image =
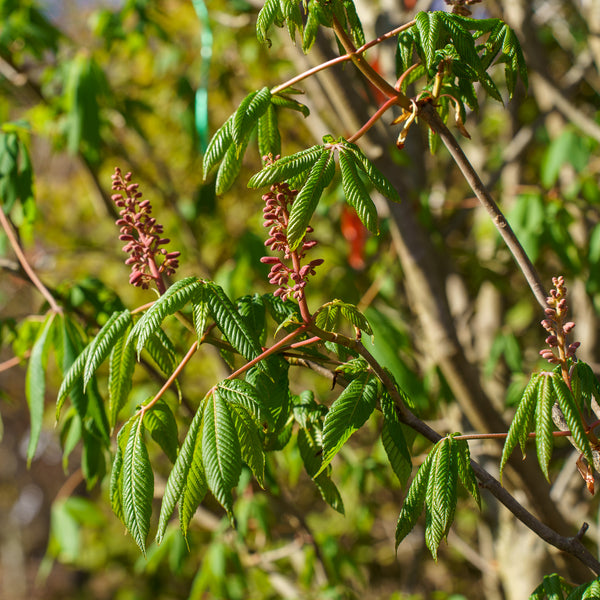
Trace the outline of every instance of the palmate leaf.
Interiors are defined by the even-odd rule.
[[[298,430],[297,439],[298,448],[307,474],[313,479],[320,470],[322,462],[322,433],[312,426],[302,427]]]
[[[133,420],[123,457],[122,476],[122,501],[124,522],[129,532],[145,556],[146,550],[146,541],[149,529],[154,487],[154,477],[147,450],[144,441],[144,423],[138,414]]]
[[[571,392],[559,373],[557,372],[552,374],[552,385],[554,390],[554,394],[562,411],[572,436],[578,448],[584,455],[590,465],[593,464],[593,458],[589,440],[586,434],[584,425],[581,416]]]
[[[274,103],[270,103],[265,111],[260,117],[258,121],[258,143],[259,151],[261,156],[269,156],[267,155],[277,156],[281,154],[281,137],[279,131],[277,113],[273,104]]]
[[[156,538],[157,544],[162,542],[169,520],[185,489],[190,497],[182,503],[187,506],[186,515],[190,512],[191,498],[199,498],[193,510],[195,510],[206,492],[207,488],[202,463],[202,426],[206,397],[197,410],[191,423],[174,465],[168,477],[162,501]],[[180,514],[183,512],[180,504]],[[184,518],[180,516],[183,525]]]
[[[125,404],[132,387],[132,379],[136,363],[135,356],[135,351],[132,344],[126,344],[127,330],[125,330],[123,335],[118,338],[114,343],[110,356],[109,369],[109,378],[108,389],[109,393],[108,406],[108,417],[111,430],[115,427],[118,414]]]
[[[323,429],[323,454],[321,466],[317,474],[322,473],[327,466],[353,433],[362,427],[374,410],[377,398],[377,381],[366,376],[361,376],[351,382],[334,402],[330,408],[324,420]]]
[[[387,198],[395,202],[400,202],[400,198],[397,191],[387,179],[371,162],[364,154],[360,148],[356,145],[343,140],[344,149],[348,148],[352,153],[356,159],[356,164],[364,172],[371,183],[377,191]]]
[[[347,201],[355,210],[364,226],[371,232],[377,235],[379,233],[377,211],[375,206],[363,182],[359,176],[356,167],[354,154],[348,151],[341,150],[339,153],[339,161],[342,180],[343,191]]]
[[[273,422],[272,433],[277,436],[287,424],[290,416],[291,395],[288,374],[289,364],[282,357],[271,357],[259,363],[257,367],[250,369],[246,375],[246,382],[252,385],[256,390],[262,404],[270,414],[271,420],[266,422]]]
[[[316,145],[289,156],[280,158],[271,164],[266,166],[249,180],[248,185],[249,188],[257,188],[285,181],[291,177],[296,176],[312,168],[323,153],[324,148],[320,145]]]
[[[238,311],[252,332],[258,337],[263,345],[265,341],[267,332],[265,327],[266,323],[266,309],[262,297],[258,294],[244,296],[237,299],[237,307]]]
[[[231,131],[233,142],[239,150],[249,133],[253,128],[258,120],[267,109],[270,104],[271,93],[269,87],[263,87],[260,91],[250,92],[240,104],[234,116]]]
[[[530,431],[532,427],[537,401],[537,390],[540,383],[540,374],[533,374],[524,392],[515,415],[512,421],[504,445],[500,465],[500,479],[502,480],[503,470],[512,452],[519,442],[524,457],[525,455],[525,445]]]
[[[288,222],[287,235],[290,250],[295,250],[305,237],[307,227],[324,190],[332,181],[335,171],[335,162],[332,149],[324,149],[316,162],[313,166],[304,185],[296,197],[291,209]]]
[[[90,348],[87,356],[87,360],[83,374],[83,384],[85,389],[91,378],[100,365],[109,355],[117,339],[122,336],[131,323],[131,313],[127,310],[113,313],[107,322],[100,330],[90,344]]]
[[[25,390],[30,418],[30,431],[27,452],[27,463],[29,468],[35,454],[41,433],[44,409],[45,389],[45,370],[49,345],[52,338],[51,331],[55,321],[56,313],[50,311],[38,332],[30,354],[26,375]]]
[[[128,339],[128,343],[136,342],[136,350],[139,356],[147,341],[160,326],[166,317],[182,309],[186,304],[192,300],[199,289],[203,286],[203,282],[192,276],[183,279],[175,283],[167,289],[143,315],[136,323],[129,335]]]
[[[173,414],[169,406],[163,400],[159,400],[148,410],[144,414],[144,424],[154,440],[162,449],[173,464],[176,460],[179,446],[178,442],[177,425]]]
[[[251,360],[262,354],[262,348],[257,337],[249,328],[233,303],[221,287],[211,282],[206,283],[208,293],[207,302],[213,317],[219,329],[224,335],[232,346],[247,360]]]
[[[372,329],[366,317],[360,312],[356,306],[344,302],[337,299],[322,305],[314,314],[314,321],[316,326],[326,331],[335,331],[338,325],[337,321],[340,313],[353,325],[369,335],[373,335]]]
[[[238,482],[241,471],[241,451],[236,429],[229,407],[218,391],[214,389],[212,394],[208,396],[204,410],[204,421],[202,439],[202,454],[208,487],[218,501],[225,509],[230,516],[233,504],[232,489]]]
[[[552,419],[552,409],[555,400],[553,390],[551,375],[542,375],[539,387],[535,417],[536,425],[536,450],[540,467],[545,477],[549,481],[548,467],[552,452],[554,440],[553,437],[554,423]]]

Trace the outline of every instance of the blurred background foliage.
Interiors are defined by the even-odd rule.
[[[283,36],[274,35],[271,50],[256,43],[255,22],[260,2],[241,0],[184,0],[68,1],[0,0],[0,195],[30,261],[60,303],[76,313],[83,330],[95,331],[118,306],[134,307],[153,300],[151,293],[129,286],[109,195],[114,167],[133,172],[175,249],[183,252],[179,276],[194,275],[214,279],[233,297],[269,290],[260,256],[264,253],[260,195],[245,188],[249,176],[260,169],[260,157],[249,151],[241,176],[231,191],[217,199],[212,181],[202,181],[201,158],[207,140],[251,90],[278,84],[310,65],[331,45],[323,41],[307,59]],[[236,502],[238,529],[233,532],[217,503],[205,502],[197,512],[187,545],[175,525],[160,547],[153,546],[144,560],[109,508],[106,481],[87,487],[80,465],[81,451],[69,441],[69,414],[53,430],[53,402],[60,376],[50,360],[47,425],[31,469],[25,469],[29,421],[23,390],[26,359],[45,307],[24,276],[4,236],[0,233],[0,407],[3,433],[0,454],[0,597],[10,599],[181,599],[360,598],[402,600],[524,597],[560,559],[515,527],[489,499],[480,520],[468,502],[459,507],[455,525],[436,565],[428,555],[419,526],[394,555],[394,529],[403,495],[377,438],[377,416],[344,448],[333,475],[344,500],[345,516],[326,506],[305,472],[295,443],[269,459],[267,491],[242,478]],[[552,275],[563,274],[569,285],[581,357],[600,369],[597,335],[600,304],[600,8],[596,0],[485,0],[474,16],[502,16],[518,33],[530,71],[530,87],[505,106],[482,99],[480,113],[469,115],[466,125],[473,139],[463,145],[549,286]],[[382,124],[388,142],[364,139],[368,152],[389,156],[403,185],[403,200],[426,236],[459,343],[498,414],[508,416],[532,369],[539,368],[540,311],[485,213],[478,206],[443,149],[432,157],[427,150],[427,132],[413,127],[405,151],[397,151],[387,116]],[[382,235],[368,238],[341,209],[339,185],[319,209],[314,225],[324,263],[308,290],[311,307],[337,297],[365,308],[375,331],[373,351],[440,431],[470,430],[471,422],[455,402],[457,394],[422,331],[417,297],[407,287],[398,224],[380,199]],[[313,114],[306,122],[296,113],[282,118],[283,152],[290,155],[325,133],[348,136],[365,108],[372,112],[378,98],[359,84],[343,104],[333,79],[322,78],[306,95]],[[591,523],[591,539],[600,544],[596,500],[585,495],[566,445],[557,454],[552,496],[576,532],[583,518]],[[416,11],[445,6],[428,0],[384,0],[356,3],[369,38],[408,20]],[[199,355],[181,382],[191,408],[227,369],[216,352]],[[296,393],[310,387],[320,402],[329,403],[329,381],[297,369],[292,377]],[[158,389],[152,374],[142,369],[130,403],[136,405]],[[395,80],[393,48],[389,45],[368,56],[386,76]],[[472,452],[497,469],[498,446],[474,442]],[[181,409],[180,435],[190,421],[185,402]],[[155,494],[159,499],[164,485],[159,461]],[[426,446],[415,440],[415,466]],[[351,83],[350,66],[338,70]]]

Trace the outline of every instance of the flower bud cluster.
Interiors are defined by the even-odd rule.
[[[546,318],[540,322],[549,334],[545,341],[549,347],[540,351],[540,355],[545,359],[552,364],[566,363],[567,359],[574,357],[575,354],[580,345],[580,342],[575,342],[571,344],[567,344],[567,336],[571,330],[575,327],[575,323],[566,320],[568,309],[566,297],[567,289],[564,283],[564,277],[560,276],[552,279],[555,289],[550,291],[550,295],[546,300],[548,306],[545,310]]]
[[[173,274],[179,265],[178,258],[181,252],[168,252],[163,246],[169,243],[169,239],[162,237],[163,226],[157,223],[155,218],[151,216],[152,208],[149,200],[142,200],[142,193],[138,190],[139,184],[131,183],[132,173],[127,173],[124,177],[118,167],[112,177],[112,190],[122,192],[112,195],[112,199],[120,210],[120,218],[115,222],[120,228],[119,239],[125,243],[123,251],[131,255],[124,263],[131,265],[131,273],[128,281],[133,285],[147,289],[152,281],[160,281],[163,274],[169,276]],[[158,257],[162,257],[160,264],[156,263]]]
[[[308,241],[305,237],[297,250],[291,251],[288,242],[287,231],[290,209],[299,191],[291,189],[287,183],[279,183],[271,186],[270,191],[262,197],[265,202],[263,210],[264,221],[263,225],[269,229],[269,237],[264,244],[274,251],[281,253],[282,257],[265,256],[260,261],[271,266],[269,277],[269,283],[278,286],[274,294],[285,300],[291,296],[298,301],[303,297],[308,277],[315,274],[315,268],[323,263],[323,259],[315,259],[302,266],[302,261],[308,251],[317,245],[317,241]],[[268,164],[272,163],[273,157],[262,157]],[[313,229],[307,226],[306,233],[312,233]]]

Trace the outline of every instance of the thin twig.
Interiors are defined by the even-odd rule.
[[[61,313],[62,309],[57,303],[52,295],[44,285],[28,262],[26,257],[20,246],[16,236],[13,231],[8,219],[0,207],[0,223],[23,269],[31,281],[48,303],[52,311],[56,313]]]

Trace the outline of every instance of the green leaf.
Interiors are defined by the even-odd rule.
[[[478,482],[470,462],[470,449],[466,440],[453,440],[453,449],[456,453],[456,459],[458,467],[458,474],[463,485],[475,500],[481,511],[481,500]]]
[[[243,160],[246,148],[249,142],[252,132],[251,130],[238,146],[234,144],[230,145],[226,152],[217,172],[215,187],[215,194],[221,195],[228,191],[233,185],[241,170]],[[255,121],[254,128],[257,125]]]
[[[525,457],[525,446],[534,417],[537,401],[537,389],[540,382],[540,375],[534,374],[531,378],[524,392],[515,415],[512,421],[504,445],[500,465],[500,477],[501,481],[503,470],[515,446],[520,443],[522,453]]]
[[[377,385],[376,381],[363,376],[352,381],[334,402],[326,415],[323,426],[323,458],[319,473],[323,471],[353,433],[362,427],[374,410],[377,398]]]
[[[297,435],[298,448],[306,471],[309,476],[313,479],[319,473],[322,462],[322,434],[314,427],[310,426],[300,428]]]
[[[564,598],[561,581],[557,574],[545,575],[542,583],[544,592],[548,600],[564,600]]]
[[[242,147],[244,141],[259,119],[265,112],[270,105],[271,93],[269,87],[263,87],[260,91],[250,93],[240,104],[235,114],[232,126],[232,138],[234,143],[238,149]]]
[[[576,405],[573,397],[569,389],[559,373],[553,373],[552,380],[552,385],[560,408],[564,416],[572,436],[578,448],[584,455],[589,464],[593,465],[593,458],[589,440],[586,434],[584,425],[582,421],[581,415]]]
[[[352,152],[341,150],[339,153],[339,161],[342,179],[342,187],[347,201],[356,211],[361,221],[368,230],[377,235],[379,232],[377,210],[363,182],[359,176],[355,164],[355,157]]]
[[[91,345],[87,345],[77,357],[67,372],[64,376],[60,387],[57,396],[56,419],[58,420],[63,405],[66,399],[72,391],[79,398],[76,386],[79,385],[83,393],[83,384],[82,379],[88,356]],[[82,418],[85,416],[86,406],[78,406],[78,411]]]
[[[361,47],[366,43],[361,21],[357,14],[353,0],[343,0],[343,4],[345,11],[349,30],[354,43],[357,47]]]
[[[127,310],[113,313],[109,319],[91,342],[87,360],[83,374],[83,384],[85,389],[91,378],[100,365],[109,355],[117,339],[123,335],[131,323],[131,313]]]
[[[226,509],[227,513],[231,515],[233,499],[231,490],[238,482],[241,471],[241,451],[237,433],[229,407],[218,391],[214,390],[207,399],[204,411],[204,421],[202,441],[202,453],[208,487],[221,505]]]
[[[194,327],[199,341],[202,339],[206,332],[207,323],[210,312],[207,300],[208,294],[206,286],[202,285],[196,292],[192,299],[192,314]]]
[[[554,424],[552,418],[552,408],[554,401],[553,387],[550,375],[543,375],[540,385],[536,410],[536,447],[538,459],[541,469],[545,477],[549,481],[548,467],[552,452],[553,446],[553,436]]]
[[[387,179],[371,162],[364,154],[361,149],[357,146],[344,140],[344,147],[349,149],[356,159],[356,164],[361,168],[377,191],[387,198],[395,202],[400,202],[401,200],[397,191]]]
[[[248,360],[252,360],[262,353],[262,348],[257,338],[249,328],[240,314],[232,302],[221,287],[211,282],[206,284],[208,292],[207,301],[214,319],[219,329],[225,336],[229,342],[242,356]]]
[[[272,95],[271,100],[272,104],[277,107],[286,108],[298,112],[302,113],[304,117],[308,117],[310,114],[310,109],[304,104],[294,99],[284,95],[285,89],[284,92]]]
[[[431,465],[437,451],[437,446],[434,446],[421,466],[414,477],[404,501],[402,507],[398,520],[395,535],[395,544],[396,550],[401,542],[414,527],[419,517],[422,512],[425,501],[430,473]]]
[[[258,144],[260,155],[265,156],[271,155],[275,157],[281,154],[281,137],[279,131],[277,114],[274,106],[271,102],[264,113],[260,117],[258,123]]]
[[[236,404],[242,407],[253,419],[257,426],[273,428],[274,424],[273,419],[268,409],[263,402],[256,388],[246,381],[236,380],[225,380],[217,384],[216,388],[224,399],[230,404]]]
[[[233,141],[232,132],[233,120],[235,115],[231,115],[227,121],[217,131],[212,138],[203,157],[203,179],[206,180],[207,176],[213,167],[222,160]]]
[[[162,400],[160,400],[144,413],[144,421],[145,425],[155,442],[157,442],[171,462],[175,463],[179,446],[178,442],[177,425],[173,414],[169,406]]]
[[[257,17],[256,30],[258,40],[262,43],[266,43],[270,48],[271,44],[271,41],[268,37],[268,31],[274,23],[280,27],[284,19],[280,8],[280,4],[279,0],[266,0]]]
[[[316,477],[314,479],[315,484],[325,502],[335,510],[341,514],[345,514],[345,511],[342,499],[339,491],[333,482],[327,475],[326,473],[322,472]]]
[[[156,540],[160,544],[163,539],[170,517],[185,490],[187,495],[184,503],[186,517],[191,511],[191,497],[198,499],[194,511],[204,496],[207,489],[202,462],[202,428],[204,409],[206,398],[205,398],[193,418],[174,465],[168,477],[162,501]],[[180,517],[182,524],[187,528],[189,521],[183,518],[184,509],[180,506]]]
[[[203,282],[192,276],[178,281],[168,288],[164,294],[158,298],[136,323],[129,335],[127,343],[131,343],[137,339],[136,350],[139,356],[147,341],[160,326],[166,317],[182,309],[190,300],[194,298],[198,291],[203,286]]]
[[[283,157],[266,166],[249,180],[248,185],[249,188],[257,188],[282,182],[291,177],[296,176],[312,168],[320,157],[324,152],[323,146],[316,145],[289,156]]]
[[[306,229],[324,190],[332,181],[335,171],[335,162],[332,149],[324,149],[317,161],[313,166],[305,183],[293,202],[288,221],[287,236],[290,250],[294,250],[300,245],[306,234]]]
[[[118,414],[125,404],[132,387],[132,379],[135,367],[135,351],[132,344],[126,343],[126,332],[116,340],[111,351],[110,358],[108,392],[109,390],[108,411],[108,415],[111,431],[115,427],[117,420]]]
[[[403,486],[405,486],[410,476],[412,469],[411,457],[403,433],[401,424],[394,420],[385,419],[383,425],[381,436],[382,442],[387,455],[393,470]]]
[[[75,323],[66,315],[62,315],[62,343],[63,347],[62,366],[63,376],[65,377],[71,370],[74,364],[78,361],[80,356],[84,353],[84,357],[81,362],[81,370],[78,376],[70,383],[69,393],[72,402],[82,420],[85,416],[87,411],[88,398],[83,388],[83,384],[81,376],[85,363],[87,354],[82,351],[83,341]],[[56,419],[59,417],[60,407],[58,407]],[[62,406],[66,393],[60,404]],[[61,390],[63,386],[61,383]]]
[[[426,543],[434,559],[437,560],[437,549],[442,539],[446,537],[452,522],[457,499],[457,484],[458,466],[456,462],[456,455],[452,450],[453,441],[450,436],[437,443],[438,448],[430,469],[426,498],[426,526],[425,537]]]
[[[420,12],[415,16],[416,26],[420,36],[423,53],[424,53],[425,63],[428,69],[432,68],[438,41],[442,27],[439,14],[436,10],[435,12]]]
[[[144,425],[140,416],[136,415],[133,420],[123,458],[122,477],[122,497],[124,522],[129,532],[145,556],[146,550],[146,541],[149,529],[154,487],[154,478],[147,450],[144,441]]]
[[[129,419],[122,427],[117,436],[117,446],[113,462],[110,481],[110,496],[111,506],[114,513],[124,524],[125,522],[123,507],[123,471],[124,455],[131,430],[134,424],[134,420]]]
[[[370,335],[374,335],[372,329],[366,317],[360,312],[356,306],[349,304],[337,299],[323,305],[315,312],[314,317],[315,325],[320,328],[326,331],[334,331],[337,326],[337,319],[340,312],[352,325]]]
[[[255,477],[261,487],[264,488],[265,457],[262,443],[257,426],[249,412],[239,404],[230,404],[231,412],[237,433],[241,452],[241,459],[248,465]]]
[[[55,312],[50,312],[39,330],[31,351],[26,374],[25,391],[30,417],[30,429],[27,453],[27,463],[29,468],[34,457],[41,433],[44,410],[45,390],[45,369],[47,360],[48,344],[52,337],[50,333],[56,316]]]

